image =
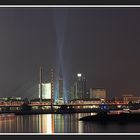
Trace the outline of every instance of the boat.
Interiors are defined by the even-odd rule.
[[[124,113],[130,113],[130,111],[128,110],[117,110],[115,111],[110,111],[106,113],[109,115],[111,115]]]

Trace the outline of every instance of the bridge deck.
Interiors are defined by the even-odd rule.
[[[115,106],[118,105],[129,105],[126,103],[118,103],[120,104],[116,103],[117,104],[113,103],[110,103],[106,104],[64,104],[67,106],[88,106],[101,105]],[[24,104],[14,104],[10,103],[12,104],[0,104],[0,107],[19,107],[23,105]],[[27,104],[30,106],[51,106],[51,104],[45,103],[38,103],[34,104]],[[65,106],[63,105],[52,105],[55,106]]]

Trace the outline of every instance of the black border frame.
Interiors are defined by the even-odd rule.
[[[140,4],[140,0],[0,0],[0,5],[137,5],[137,4],[139,5]]]
[[[78,0],[0,0],[0,4],[1,6],[4,5],[138,5],[136,4],[140,5],[140,0],[84,0],[86,1]],[[68,139],[73,140],[73,139],[77,140],[78,139],[83,140],[87,139],[88,140],[97,140],[95,139],[107,140],[105,139],[110,140],[117,139],[117,140],[121,139],[130,140],[138,140],[140,139],[140,135],[109,135],[111,134],[103,135],[71,135],[73,134],[65,135],[30,135],[24,134],[26,135],[20,135],[7,134],[3,135],[0,135],[0,138],[5,140],[5,139],[9,140],[13,139],[14,140],[18,140],[22,139],[25,140],[29,139],[36,140],[51,140],[49,139],[57,140]]]

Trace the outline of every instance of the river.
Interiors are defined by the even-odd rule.
[[[0,133],[42,133],[46,134],[65,133],[78,133],[76,134],[87,133],[132,133],[136,132],[139,133],[140,131],[140,123],[128,123],[124,124],[116,123],[104,123],[104,124],[92,122],[87,122],[79,121],[78,119],[82,117],[90,115],[89,113],[76,113],[72,114],[50,114],[30,115],[18,115],[14,117],[0,120]]]

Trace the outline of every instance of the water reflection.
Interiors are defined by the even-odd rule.
[[[54,133],[54,114],[50,114],[46,115],[38,115],[38,121],[37,119],[38,124],[37,122],[36,126],[33,127],[36,127],[38,126],[38,131],[36,132],[41,133],[45,133],[50,134]],[[36,117],[35,114],[34,117]]]
[[[121,124],[112,124],[112,123],[104,125],[99,123],[95,123],[89,122],[78,121],[78,119],[85,116],[90,115],[89,113],[78,113],[74,114],[52,114],[32,115],[23,115],[16,116],[13,118],[6,119],[0,120],[0,133],[43,133],[47,134],[62,133],[92,133],[99,132],[104,133],[109,132],[107,133],[116,132],[139,132],[140,128],[140,124],[139,123],[133,124],[119,125]],[[93,115],[95,114],[90,114]],[[136,129],[137,127],[137,131]]]
[[[55,133],[82,133],[84,132],[83,127],[83,122],[77,120],[79,118],[90,114],[42,114],[40,115],[23,115],[15,116],[15,118],[10,118],[2,120],[0,120],[0,132],[3,133],[40,133],[52,134]]]

